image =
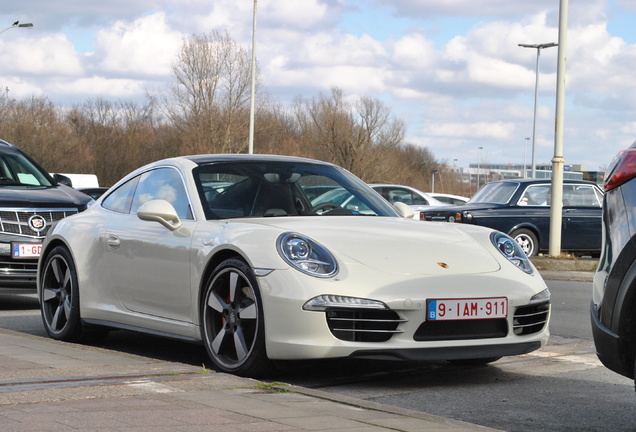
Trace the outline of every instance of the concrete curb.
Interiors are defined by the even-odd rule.
[[[547,280],[560,280],[571,281],[592,282],[598,263],[598,259],[578,258],[574,258],[570,259],[566,258],[532,257],[531,260],[543,278]]]

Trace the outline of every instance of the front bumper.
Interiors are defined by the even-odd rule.
[[[38,259],[14,259],[11,255],[11,245],[7,243],[0,243],[0,292],[5,293],[18,293],[35,292],[37,272]]]
[[[547,287],[539,275],[529,276],[514,267],[510,273],[503,271],[482,274],[417,277],[396,281],[395,276],[366,268],[355,269],[349,262],[348,273],[327,280],[296,275],[294,270],[278,270],[258,279],[263,296],[267,353],[271,359],[280,360],[356,357],[383,359],[450,360],[495,357],[528,353],[546,344],[549,337],[549,321],[550,307],[548,302],[540,302],[529,306],[530,298]],[[371,299],[383,302],[397,316],[383,322],[394,324],[389,337],[379,338],[346,339],[335,334],[328,313],[302,310],[302,305],[309,299],[321,294],[334,294]],[[503,296],[508,298],[510,314],[494,327],[484,326],[484,334],[475,331],[471,334],[459,337],[451,331],[431,329],[426,318],[427,299],[444,298],[481,298]],[[531,326],[529,331],[520,330],[520,316],[536,307],[542,308],[544,324]],[[482,322],[463,321],[468,326],[456,326],[460,332],[471,332],[470,326],[480,327],[483,322],[496,320],[477,320]],[[350,281],[359,281],[354,287]]]

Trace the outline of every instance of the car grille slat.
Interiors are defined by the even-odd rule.
[[[0,233],[8,234],[40,239],[45,237],[52,224],[70,215],[78,213],[77,209],[16,209],[14,210],[6,210],[0,211]],[[46,222],[46,226],[43,231],[37,232],[30,227],[28,222],[31,217],[36,215],[41,216]]]
[[[398,325],[406,321],[398,316],[394,311],[386,310],[332,309],[326,313],[327,323],[332,334],[337,338],[341,340],[363,342],[383,342],[388,340],[395,334],[403,332],[397,329]]]
[[[542,331],[548,321],[550,306],[549,302],[540,303],[540,304],[518,307],[516,310],[513,319],[513,332],[517,335],[526,335],[536,333]]]
[[[401,330],[381,330],[359,329],[337,328],[333,328],[332,331],[335,332],[343,332],[364,333],[389,333],[394,334],[403,333],[403,331]]]
[[[522,325],[515,325],[514,328],[517,329],[519,328],[520,329],[528,327],[532,327],[532,326],[545,324],[548,321],[546,320],[542,321],[539,321],[535,323]]]

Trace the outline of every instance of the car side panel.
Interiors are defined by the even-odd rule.
[[[633,187],[626,186],[606,193],[605,198],[603,222],[605,231],[605,247],[594,282],[594,297],[591,305],[592,325],[593,335],[598,357],[606,367],[622,375],[632,378],[634,373],[634,348],[636,341],[636,243],[631,235],[634,231],[633,218],[628,210],[636,207],[636,183]],[[624,224],[627,219],[630,224]]]
[[[562,248],[568,250],[583,250],[590,249],[590,245],[599,245],[592,250],[599,250],[602,239],[601,230],[599,230],[599,224],[602,214],[602,210],[597,207],[569,207],[563,209]]]
[[[495,229],[510,234],[520,228],[529,228],[536,232],[539,243],[541,249],[547,249],[549,238],[542,234],[549,232],[550,219],[549,208],[545,207],[505,207],[501,208],[476,211],[471,211],[472,217],[470,223]]]

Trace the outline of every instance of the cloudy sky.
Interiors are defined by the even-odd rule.
[[[327,93],[337,85],[351,98],[369,96],[383,100],[407,126],[407,142],[428,147],[439,160],[460,166],[480,162],[530,164],[532,130],[537,50],[518,47],[518,43],[535,44],[558,42],[559,0],[259,0],[257,6],[257,56],[266,90],[284,104],[299,96],[308,98]],[[74,105],[99,96],[120,100],[142,100],[145,94],[164,88],[171,78],[170,67],[185,35],[227,30],[232,39],[250,49],[254,0],[112,0],[99,2],[88,0],[0,0],[0,31],[15,21],[34,23],[33,29],[12,28],[0,35],[0,88],[13,98],[45,96],[58,105]],[[615,153],[636,141],[636,0],[578,0],[569,2],[564,147],[565,164],[583,164],[592,170],[606,167]],[[536,163],[550,163],[554,150],[557,47],[541,50],[536,140]]]

